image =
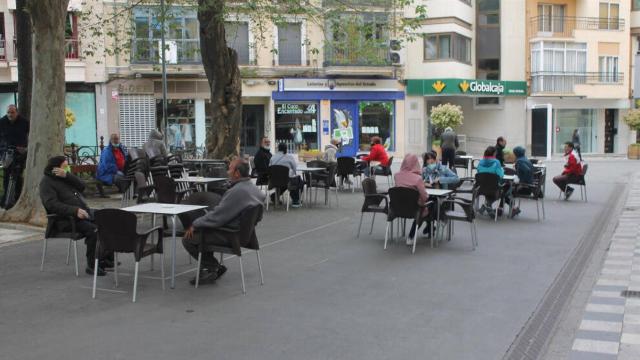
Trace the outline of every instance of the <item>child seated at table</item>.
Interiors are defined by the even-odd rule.
[[[439,188],[448,189],[450,185],[455,184],[459,182],[459,177],[450,168],[443,165],[437,161],[437,153],[431,151],[424,154],[424,166],[422,172],[422,176],[425,184],[434,188]]]

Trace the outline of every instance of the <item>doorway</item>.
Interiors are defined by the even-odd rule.
[[[615,137],[617,133],[617,129],[615,125],[617,116],[617,110],[611,109],[605,109],[605,142],[604,147],[605,153],[614,153],[615,149]]]
[[[358,145],[359,135],[358,129],[359,127],[359,116],[358,101],[331,101],[331,128],[332,138],[341,140],[341,147],[339,152],[339,156],[355,156],[359,149],[359,143]]]
[[[531,134],[532,146],[532,156],[547,156],[547,108],[536,108],[532,110],[532,130]]]
[[[240,139],[241,153],[253,155],[258,149],[260,140],[264,133],[264,105],[242,105],[242,126]]]

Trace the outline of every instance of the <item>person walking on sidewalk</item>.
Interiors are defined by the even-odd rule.
[[[567,157],[567,161],[565,165],[562,174],[553,178],[553,182],[557,185],[564,194],[565,200],[569,199],[574,190],[572,187],[568,186],[568,184],[577,182],[582,174],[582,166],[578,159],[578,155],[574,148],[573,142],[566,142],[564,148],[564,156]]]
[[[455,161],[455,157],[456,151],[459,146],[459,143],[457,135],[451,127],[447,127],[441,137],[442,160],[442,164],[449,167],[450,169],[454,169]]]
[[[504,137],[501,136],[497,138],[497,139],[495,147],[496,149],[496,158],[500,163],[500,165],[504,167],[504,150],[506,146],[507,143]]]
[[[582,163],[581,148],[581,143],[580,139],[579,130],[577,127],[576,129],[574,129],[572,136],[572,142],[580,160]]]

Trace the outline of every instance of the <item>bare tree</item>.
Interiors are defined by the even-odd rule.
[[[65,22],[68,4],[68,0],[28,0],[27,9],[31,16],[33,31],[34,56],[33,61],[33,89],[31,105],[31,125],[29,139],[25,181],[20,198],[12,209],[1,214],[1,218],[6,221],[25,222],[40,225],[45,223],[44,209],[41,205],[39,194],[39,185],[43,170],[50,156],[61,154],[63,150],[65,121],[65,58],[64,54],[65,34]]]

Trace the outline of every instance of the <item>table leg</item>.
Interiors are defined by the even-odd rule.
[[[170,286],[172,289],[175,288],[175,273],[176,251],[176,241],[177,243],[176,234],[176,215],[172,215],[171,220],[172,218],[172,235],[173,243],[172,247],[171,272],[171,284]]]

